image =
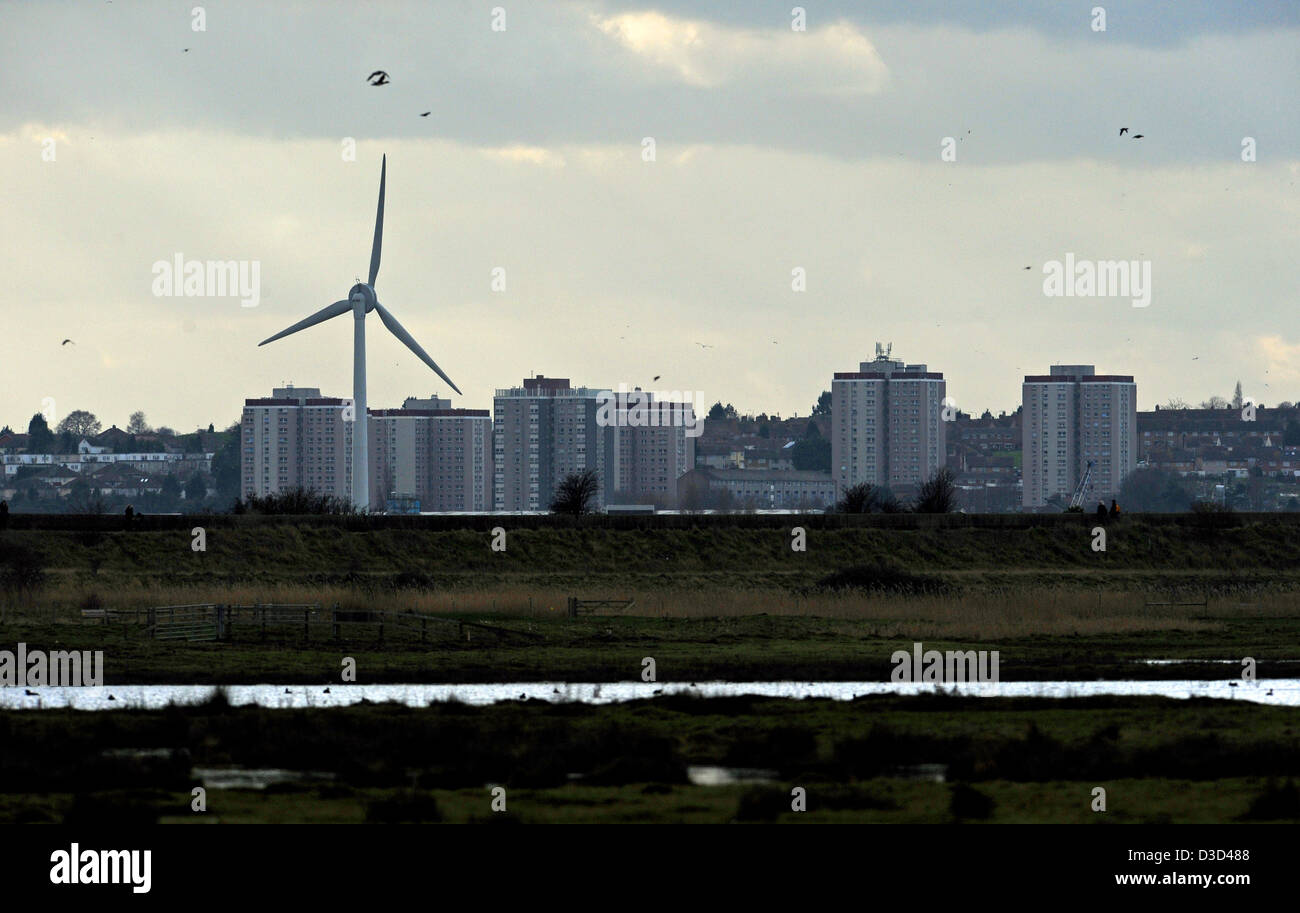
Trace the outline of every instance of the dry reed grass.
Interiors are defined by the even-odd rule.
[[[586,599],[635,597],[629,616],[683,619],[735,618],[749,616],[828,618],[876,623],[867,630],[872,636],[990,640],[1039,635],[1088,635],[1164,631],[1213,631],[1232,620],[1300,616],[1300,597],[1293,594],[1259,594],[1252,598],[1211,599],[1208,606],[1148,605],[1158,600],[1143,592],[1089,592],[1027,589],[996,594],[907,596],[863,593],[796,595],[784,591],[669,589],[647,592],[535,589],[512,586],[455,593],[408,590],[368,592],[344,586],[307,586],[290,584],[174,586],[140,582],[102,590],[85,584],[59,583],[42,592],[29,608],[6,612],[7,620],[77,620],[93,594],[103,608],[122,609],[211,602],[235,604],[310,603],[353,609],[538,618],[563,618],[570,594]]]

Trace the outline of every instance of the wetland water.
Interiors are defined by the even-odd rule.
[[[226,685],[227,699],[234,705],[253,705],[275,709],[344,707],[361,701],[394,702],[417,707],[449,699],[476,706],[514,700],[602,704],[684,694],[708,698],[746,696],[850,700],[865,695],[936,693],[934,683],[854,682],[746,682],[650,683],[630,681],[609,683],[532,682],[505,684],[440,684]],[[1300,707],[1300,679],[1290,678],[1246,682],[1222,680],[1118,681],[1061,681],[946,684],[939,688],[962,696],[997,697],[1082,698],[1100,696],[1160,696],[1177,699],[1210,698]],[[173,704],[200,704],[213,696],[216,687],[207,685],[118,685],[98,687],[0,687],[0,708],[33,710],[67,708],[86,710],[157,709]]]

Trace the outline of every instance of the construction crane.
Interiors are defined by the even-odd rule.
[[[1085,470],[1072,496],[1069,506],[1071,508],[1081,508],[1083,499],[1090,486],[1091,478],[1095,461],[1089,459],[1086,464]]]

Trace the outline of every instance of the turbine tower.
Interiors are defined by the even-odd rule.
[[[386,154],[382,163],[378,204],[368,282],[353,285],[346,300],[340,300],[261,342],[261,346],[351,311],[354,318],[354,395],[352,481],[352,503],[358,510],[369,509],[368,434],[365,345],[365,316],[372,310],[377,311],[384,326],[435,372],[458,394],[463,395],[459,389],[387,309],[377,300],[374,287],[379,269],[382,241],[386,175]]]

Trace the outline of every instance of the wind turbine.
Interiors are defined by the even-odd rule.
[[[359,511],[369,508],[368,444],[368,419],[366,393],[365,320],[368,311],[377,311],[384,326],[435,372],[458,394],[464,395],[416,341],[377,299],[374,288],[380,264],[382,241],[386,175],[386,154],[381,165],[381,179],[368,283],[356,283],[349,292],[348,299],[338,301],[261,342],[261,346],[351,311],[354,318],[354,402],[352,478],[352,503]]]

